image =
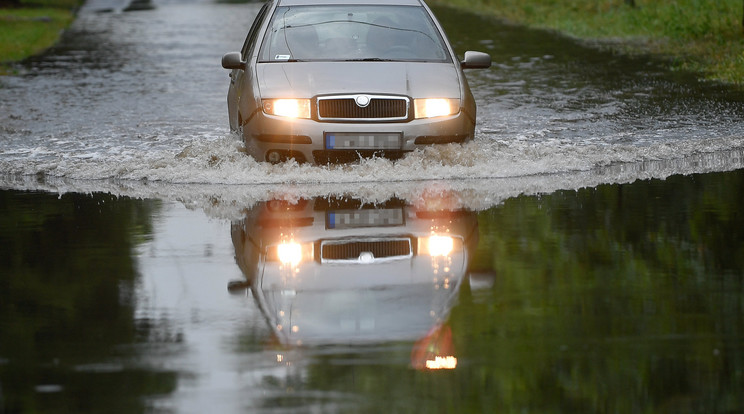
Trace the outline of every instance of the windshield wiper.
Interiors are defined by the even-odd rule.
[[[356,61],[372,61],[387,62],[396,61],[396,59],[387,59],[372,57],[371,58],[367,58],[347,59],[343,60],[346,61],[351,62]]]
[[[310,60],[298,59],[289,59],[285,60],[282,59],[278,60],[261,60],[257,63],[288,63],[303,62],[307,62]]]

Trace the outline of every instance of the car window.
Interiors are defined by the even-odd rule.
[[[425,8],[419,6],[318,5],[310,6],[277,7],[263,42],[259,58],[261,62],[377,60],[450,62],[449,55],[437,28]]]
[[[252,24],[245,41],[242,50],[241,49],[243,60],[247,60],[249,57],[249,53],[253,46],[257,37],[259,29],[267,14],[267,10],[269,9],[270,3],[269,1],[262,6]]]

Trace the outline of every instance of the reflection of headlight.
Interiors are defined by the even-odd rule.
[[[433,359],[426,360],[426,369],[453,369],[457,368],[457,358],[450,355],[446,356],[438,356]]]
[[[425,363],[426,368],[431,370],[444,369],[455,369],[457,365],[457,358],[453,356],[446,356],[442,357],[437,355],[434,360],[427,360]]]
[[[282,264],[295,266],[301,262],[313,260],[314,248],[313,243],[308,243],[302,244],[294,242],[285,242],[269,248],[268,252],[267,261],[280,261]]]
[[[415,118],[428,118],[451,115],[455,114],[459,111],[460,107],[459,99],[430,98],[428,99],[414,99],[415,114]]]
[[[267,99],[263,101],[263,109],[264,113],[272,115],[295,118],[310,118],[310,99]]]
[[[460,240],[450,236],[438,235],[434,235],[429,237],[424,237],[419,239],[419,254],[427,254],[431,256],[448,256],[456,249],[456,242]],[[458,248],[461,247],[461,243],[458,243]]]
[[[302,250],[300,244],[296,243],[284,243],[277,246],[277,252],[279,261],[285,264],[297,265],[301,261],[302,257]]]
[[[454,244],[452,237],[446,236],[431,236],[429,239],[429,252],[431,256],[444,256],[448,255],[452,252]]]

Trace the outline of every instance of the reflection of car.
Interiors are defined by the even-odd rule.
[[[442,203],[436,202],[437,210],[426,210],[426,205],[415,207],[394,198],[383,204],[369,205],[353,200],[319,198],[291,204],[279,200],[256,205],[243,220],[233,223],[232,234],[238,264],[249,281],[253,295],[277,337],[284,345],[299,345],[379,343],[396,340],[415,340],[429,336],[432,329],[445,321],[464,277],[477,239],[477,221],[474,212],[441,210]]]
[[[379,154],[394,157],[424,145],[465,141],[473,138],[476,113],[476,106],[462,69],[490,67],[490,56],[484,53],[468,51],[460,63],[431,10],[420,0],[269,0],[259,12],[247,36],[241,52],[227,53],[222,59],[223,68],[231,69],[228,96],[228,111],[231,130],[239,132],[249,153],[260,161],[278,162],[292,157],[300,161],[323,162],[334,159]]]

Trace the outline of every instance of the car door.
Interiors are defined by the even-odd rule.
[[[240,101],[247,82],[252,82],[251,71],[252,73],[252,56],[256,46],[258,35],[270,8],[271,2],[266,2],[262,7],[256,16],[251,27],[241,50],[242,60],[247,63],[243,69],[232,69],[229,75],[230,79],[230,84],[227,96],[229,117],[230,129],[234,131],[238,129],[241,118],[239,108],[241,107]]]

